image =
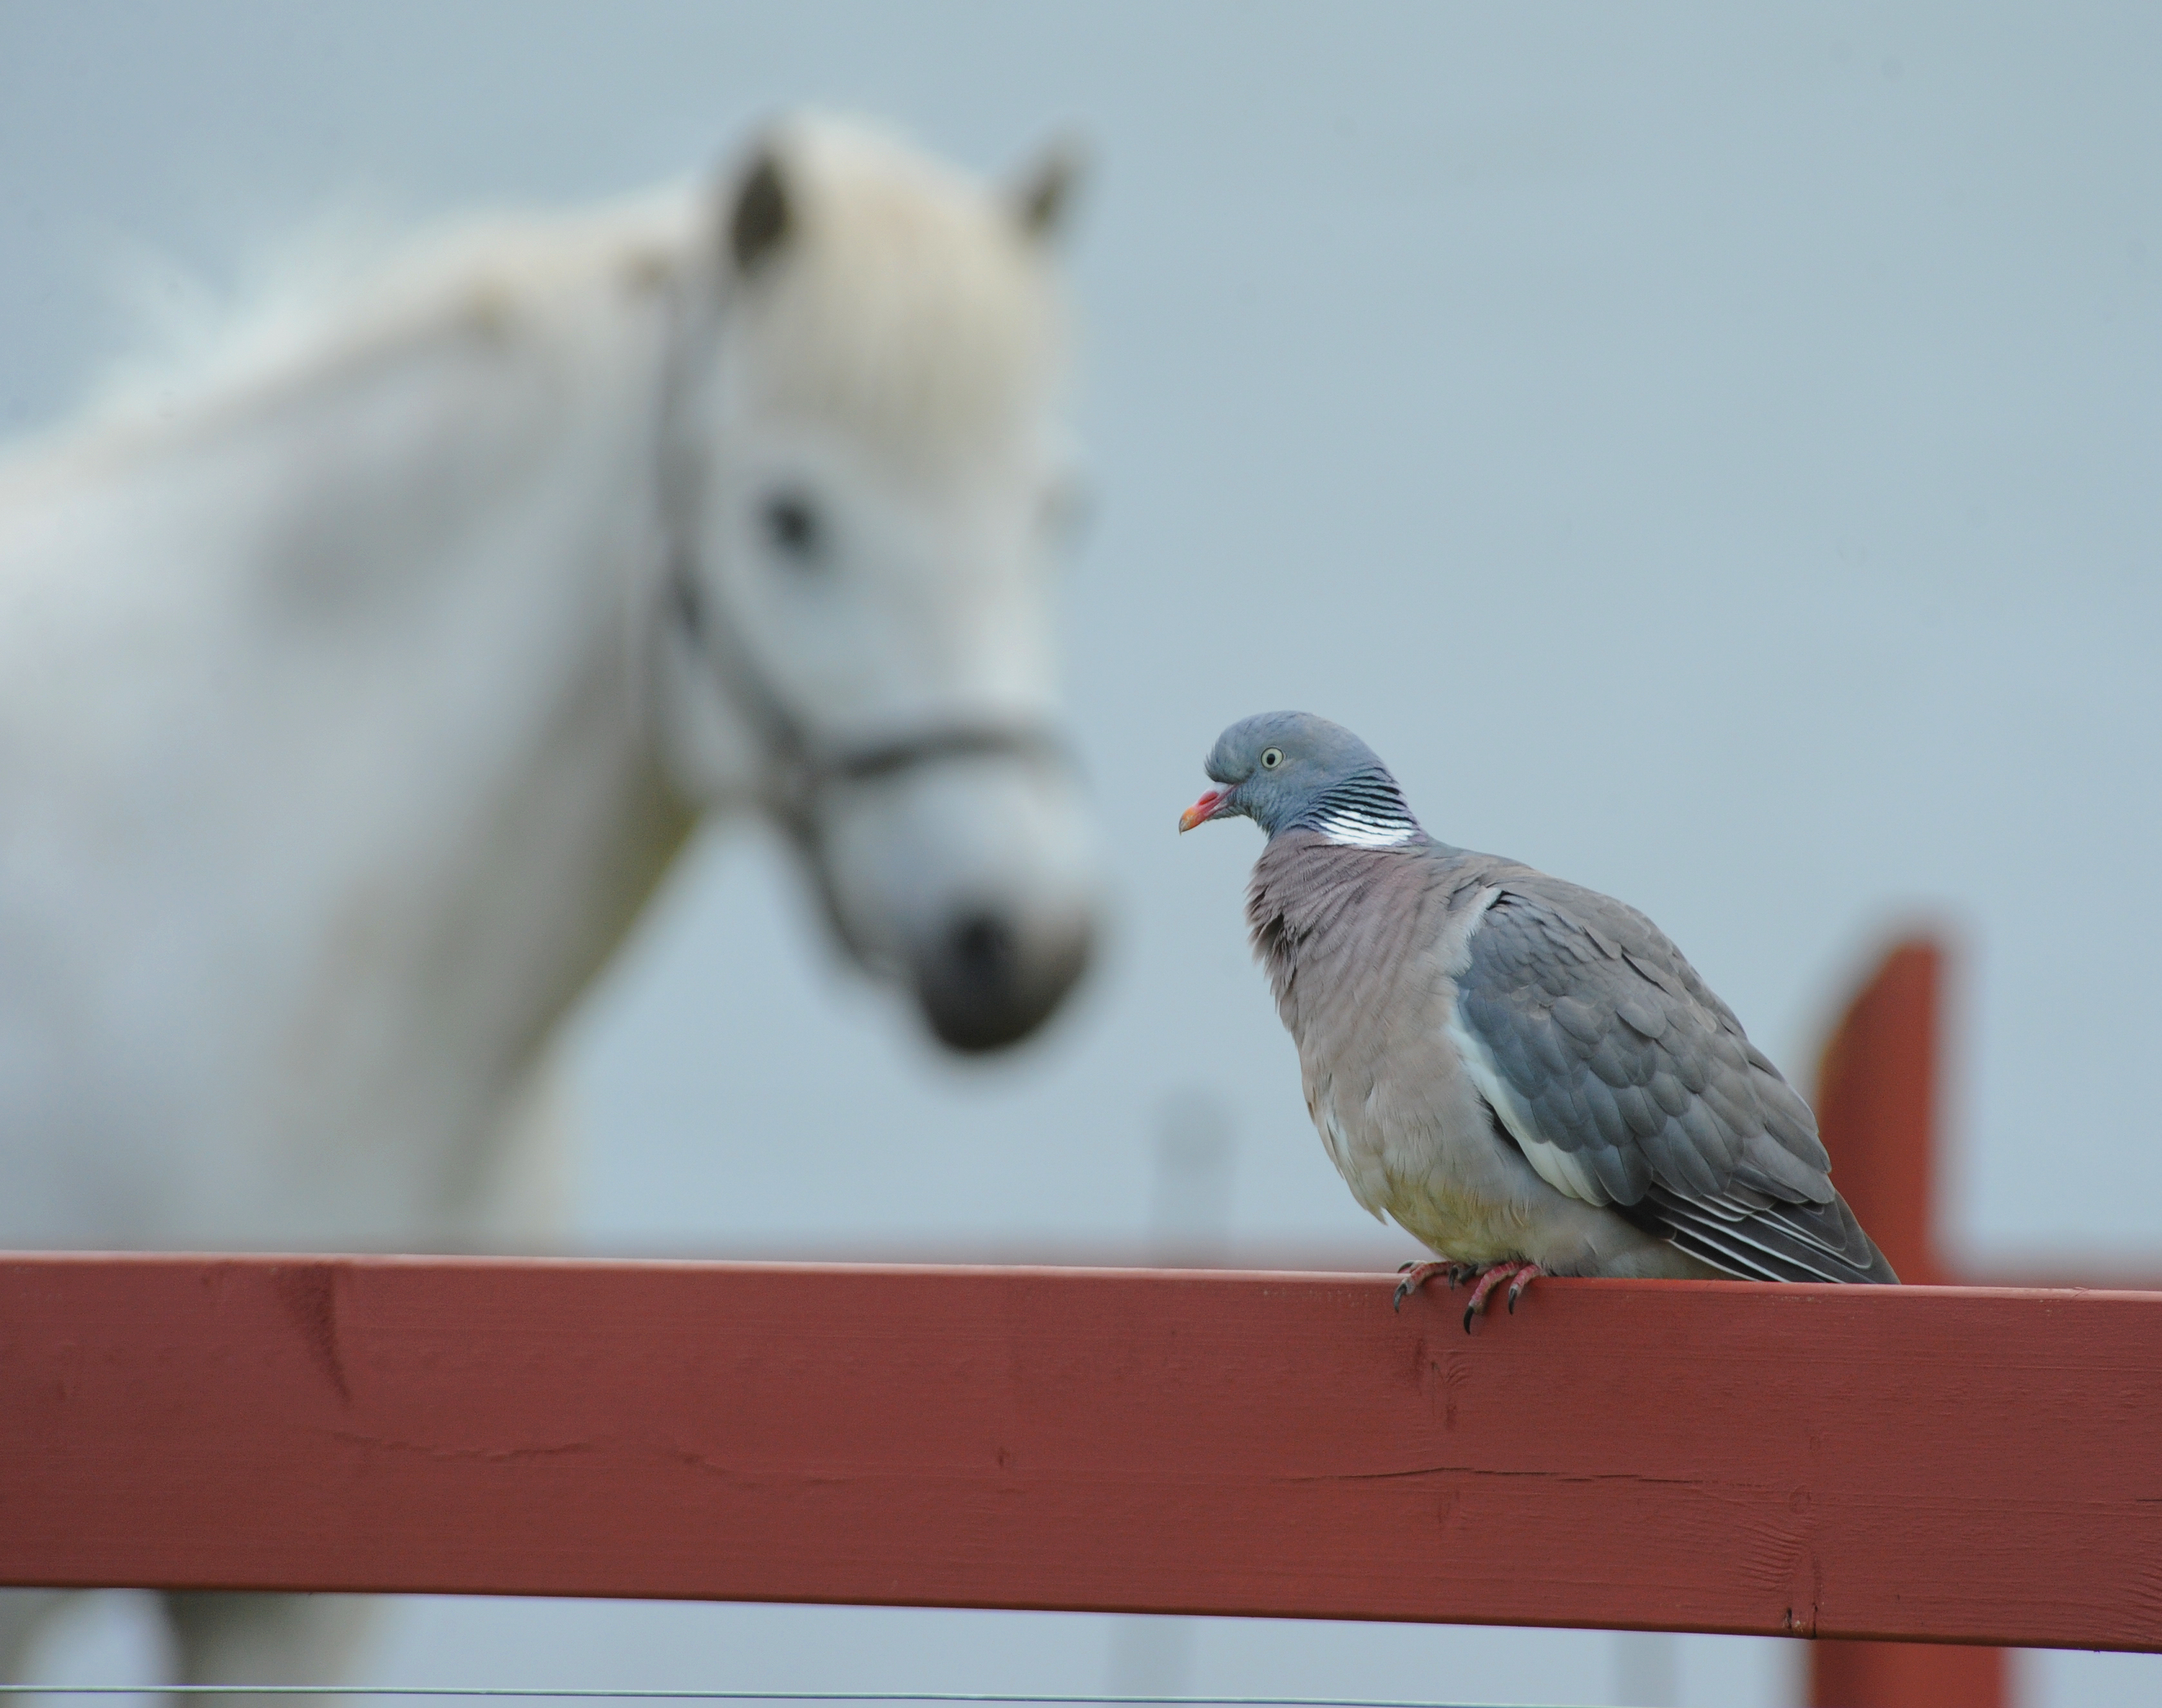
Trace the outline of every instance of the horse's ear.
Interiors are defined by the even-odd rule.
[[[729,253],[739,273],[747,273],[754,270],[786,242],[794,221],[790,196],[777,159],[770,147],[761,148],[738,184],[728,224]]]
[[[1024,232],[1034,239],[1047,241],[1059,234],[1069,219],[1084,164],[1084,151],[1076,139],[1068,137],[1053,141],[1013,183],[1007,198]]]

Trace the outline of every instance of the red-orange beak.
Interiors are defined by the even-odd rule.
[[[1183,833],[1219,815],[1231,792],[1228,787],[1208,790],[1194,804],[1182,813],[1178,821],[1179,831]]]

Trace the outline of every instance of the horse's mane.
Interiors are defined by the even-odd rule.
[[[1005,430],[1013,403],[1037,405],[1063,343],[1060,307],[1044,257],[994,196],[876,131],[830,118],[796,118],[765,138],[797,196],[796,227],[781,263],[743,284],[742,306],[760,382],[791,405],[848,419],[892,442],[935,443],[947,431]],[[77,451],[165,435],[249,401],[283,396],[428,337],[464,331],[504,338],[561,324],[557,317],[601,287],[647,292],[687,276],[692,288],[718,288],[721,226],[713,188],[689,182],[570,213],[484,213],[400,232],[332,219],[285,245],[222,302],[204,291],[181,334],[146,341],[108,365],[82,407],[52,435]]]
[[[511,318],[609,265],[657,277],[672,265],[694,198],[688,185],[676,185],[639,197],[567,214],[499,210],[400,228],[361,212],[333,211],[282,239],[226,290],[195,283],[184,316],[160,313],[154,301],[135,317],[135,337],[95,378],[77,421],[88,428],[151,413],[164,415],[347,367],[380,350],[462,325],[504,330]]]

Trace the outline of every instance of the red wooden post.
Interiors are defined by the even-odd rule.
[[[1934,940],[1915,937],[1893,945],[1851,1003],[1825,1049],[1820,1067],[1815,1106],[1837,1185],[1906,1284],[1951,1284],[1936,1237],[1933,1175],[1936,1143],[1937,1069],[1944,952]],[[1820,1641],[1811,1647],[1811,1701],[1815,1708],[2006,1708],[2009,1700],[2006,1652],[2000,1648]]]

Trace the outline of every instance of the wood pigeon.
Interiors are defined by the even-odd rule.
[[[1393,1219],[1443,1260],[1409,1267],[1396,1304],[1434,1274],[1475,1282],[1465,1327],[1504,1280],[1510,1304],[1537,1274],[1728,1278],[1803,1282],[1893,1283],[1897,1278],[1833,1186],[1812,1112],[1666,936],[1637,909],[1515,862],[1447,846],[1423,831],[1392,774],[1356,735],[1312,714],[1279,711],[1244,719],[1223,732],[1205,762],[1214,787],[1180,817],[1182,831],[1213,819],[1244,815],[1268,834],[1246,895],[1251,938],[1298,1050],[1308,1107],[1334,1164],[1370,1212]]]

